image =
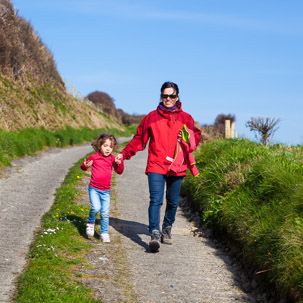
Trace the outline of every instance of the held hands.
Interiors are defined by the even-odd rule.
[[[85,164],[86,168],[90,168],[88,167],[92,166],[93,162],[93,160],[88,161],[86,158],[84,161],[84,166]]]
[[[120,165],[122,161],[123,157],[123,155],[122,154],[118,154],[115,158],[115,163],[118,165]]]

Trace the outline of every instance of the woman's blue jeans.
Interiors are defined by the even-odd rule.
[[[177,209],[178,205],[179,196],[181,188],[183,177],[175,176],[169,176],[156,173],[148,173],[148,180],[150,196],[150,203],[148,211],[149,219],[149,231],[151,234],[154,229],[160,231],[160,210],[163,203],[164,191],[165,185],[166,183],[166,208],[162,228],[170,226],[174,223]]]
[[[87,221],[87,223],[95,224],[96,217],[98,213],[99,212],[100,212],[101,224],[101,233],[108,233],[109,223],[110,198],[110,190],[102,191],[92,187],[89,184],[88,189],[91,207]]]

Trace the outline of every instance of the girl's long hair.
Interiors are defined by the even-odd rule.
[[[104,134],[99,135],[91,144],[93,148],[96,152],[99,152],[100,150],[101,144],[102,146],[107,139],[109,139],[110,140],[112,144],[113,150],[115,149],[117,145],[117,141],[114,135],[106,133],[102,133]]]

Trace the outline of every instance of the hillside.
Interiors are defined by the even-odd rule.
[[[32,127],[36,128],[43,127],[50,130],[64,129],[67,125],[73,128],[80,128],[85,126],[93,129],[98,128],[113,127],[122,130],[123,126],[117,121],[111,120],[94,108],[77,100],[67,93],[66,88],[57,70],[52,54],[43,43],[30,24],[23,18],[18,16],[9,0],[0,0],[0,129],[5,130],[13,130],[22,129],[26,127]]]

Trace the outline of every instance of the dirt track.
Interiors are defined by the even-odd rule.
[[[120,215],[112,224],[113,228],[122,235],[122,244],[125,249],[132,277],[132,282],[137,295],[138,302],[150,303],[161,302],[215,303],[240,302],[255,302],[254,298],[242,287],[245,281],[239,274],[238,269],[224,252],[216,248],[215,243],[198,231],[194,221],[190,223],[182,210],[178,209],[176,220],[172,230],[174,245],[161,245],[160,253],[151,253],[148,247],[149,240],[147,211],[149,202],[149,197],[147,177],[144,173],[146,164],[147,151],[139,152],[129,161],[125,161],[125,170],[123,175],[117,175],[117,204]],[[164,206],[161,211],[164,212]]]
[[[13,163],[13,168],[8,170],[0,179],[0,206],[1,210],[0,217],[0,231],[1,235],[0,254],[0,302],[9,302],[9,298],[14,290],[15,287],[14,282],[16,278],[22,271],[26,263],[26,255],[33,238],[34,231],[40,226],[40,220],[44,213],[48,211],[54,200],[54,195],[56,190],[62,183],[70,167],[77,161],[91,151],[91,145],[86,145],[63,149],[50,149],[36,157],[27,157]]]

